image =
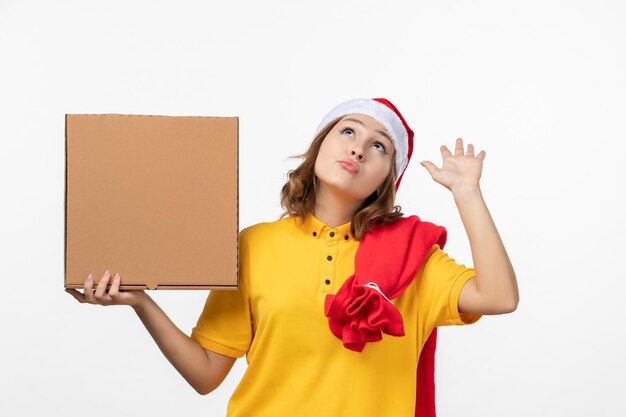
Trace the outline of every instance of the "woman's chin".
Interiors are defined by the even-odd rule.
[[[349,180],[340,180],[336,179],[333,181],[325,182],[325,186],[330,193],[334,194],[343,199],[356,201],[364,199],[372,193],[361,196],[362,193],[358,193],[356,188],[354,182]]]

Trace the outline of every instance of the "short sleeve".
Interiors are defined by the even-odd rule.
[[[460,313],[458,309],[458,299],[464,285],[476,275],[474,268],[468,268],[461,264],[457,264],[454,259],[450,257],[435,243],[424,262],[418,284],[418,294],[421,312],[427,317],[430,327],[435,327],[451,325],[465,325],[475,323],[483,316],[479,314]]]
[[[191,333],[191,338],[200,343],[203,348],[228,356],[238,358],[246,354],[251,344],[253,333],[253,323],[251,314],[250,301],[247,278],[248,264],[247,244],[242,231],[240,237],[240,252],[239,285],[237,290],[211,290],[207,298],[202,312],[196,324]]]

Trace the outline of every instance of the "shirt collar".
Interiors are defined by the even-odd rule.
[[[351,221],[342,224],[335,227],[331,227],[323,222],[312,214],[312,213],[308,211],[301,226],[300,224],[298,216],[295,216],[295,224],[310,236],[317,239],[322,238],[330,240],[337,240],[346,241],[354,239],[350,230],[351,226]]]

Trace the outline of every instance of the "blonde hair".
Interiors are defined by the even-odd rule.
[[[279,216],[282,218],[287,215],[294,216],[299,216],[301,223],[305,217],[314,207],[316,197],[317,177],[314,170],[317,157],[322,143],[326,136],[339,121],[341,116],[330,123],[315,135],[307,151],[301,154],[288,156],[291,158],[305,158],[297,168],[287,171],[288,180],[282,188],[280,194],[281,206],[285,211]],[[366,232],[371,231],[372,222],[383,223],[392,223],[405,214],[400,211],[402,206],[394,205],[396,192],[395,187],[395,148],[389,172],[383,184],[369,196],[365,200],[352,217],[351,233],[359,242]]]

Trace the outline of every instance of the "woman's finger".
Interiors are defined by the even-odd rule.
[[[96,302],[93,295],[93,276],[90,274],[87,278],[84,284],[84,293],[83,291],[84,298],[86,302],[91,304],[95,304]]]
[[[119,297],[119,290],[121,279],[119,273],[116,273],[115,277],[111,285],[111,287],[108,293],[112,300],[118,301],[117,300],[118,295]]]
[[[443,160],[450,156],[452,155],[449,149],[444,145],[443,144],[440,148]]]
[[[105,295],[110,276],[110,272],[107,270],[99,282],[94,295],[94,298],[100,302],[106,301],[108,298],[108,295],[106,298]]]
[[[467,147],[467,156],[474,156],[474,149],[473,144],[469,143]]]
[[[463,155],[464,153],[463,143],[462,138],[457,138],[455,146],[455,155]]]

